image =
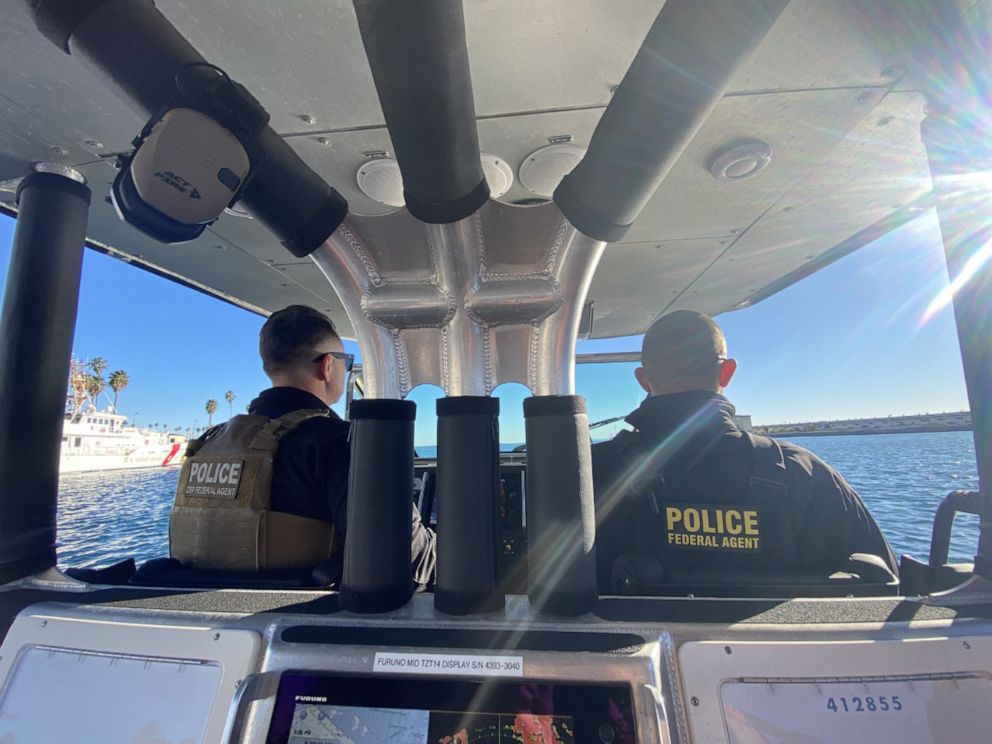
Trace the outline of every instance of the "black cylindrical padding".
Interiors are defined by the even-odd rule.
[[[401,400],[359,400],[351,404],[351,459],[348,484],[347,520],[340,602],[344,609],[358,613],[386,612],[403,606],[413,594],[411,534],[413,501],[413,436],[416,407],[413,402]]]
[[[616,242],[623,237],[728,86],[737,68],[753,51],[787,4],[786,0],[667,0],[598,124],[582,162],[558,185],[553,198],[563,213],[578,230],[595,239]]]
[[[467,48],[462,0],[405,0],[396,3],[379,0],[354,0],[360,31],[403,180],[406,206],[412,215],[427,223],[450,223],[470,216],[486,202],[490,192],[482,171]]]
[[[499,442],[498,427],[499,400],[495,398],[467,396],[438,399],[437,404],[438,426],[438,463],[436,489],[438,521],[437,552],[437,579],[434,593],[435,607],[442,612],[457,615],[501,610],[505,600],[499,586],[498,547]]]
[[[590,442],[585,402],[581,396],[543,396],[524,399],[527,458],[526,504],[529,580],[528,593],[532,604],[538,609],[561,615],[579,615],[592,610],[598,598],[596,579],[595,522]]]
[[[176,94],[175,76],[178,71],[191,64],[201,63],[205,60],[156,8],[151,0],[30,0],[36,26],[54,43],[84,61],[115,87],[118,93],[147,120]],[[241,200],[247,210],[272,232],[293,255],[300,257],[308,255],[333,233],[347,214],[347,202],[309,167],[270,126],[261,133],[261,143],[266,153],[264,161],[257,166]]]
[[[80,183],[58,175],[37,173],[25,177],[17,191],[18,214],[0,323],[0,453],[0,584],[55,566],[56,516],[60,444],[72,345],[75,326],[90,190]]]

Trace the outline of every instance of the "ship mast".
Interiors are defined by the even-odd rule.
[[[78,422],[82,415],[85,403],[88,399],[86,391],[86,365],[80,360],[74,357],[70,360],[66,406],[66,413],[71,414],[71,422]]]

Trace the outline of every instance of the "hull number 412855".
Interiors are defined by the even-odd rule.
[[[828,698],[826,707],[834,713],[852,713],[897,712],[902,710],[903,706],[897,694],[892,696],[871,696],[861,697],[857,696],[847,697]]]

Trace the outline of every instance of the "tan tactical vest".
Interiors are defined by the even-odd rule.
[[[305,421],[327,413],[319,410],[298,410],[275,419],[257,415],[238,415],[189,443],[170,520],[170,555],[193,568],[261,571],[312,567],[340,549],[332,523],[269,510],[274,459],[281,439]]]

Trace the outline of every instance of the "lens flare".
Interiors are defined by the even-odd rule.
[[[982,248],[969,258],[962,269],[952,281],[934,297],[926,309],[921,319],[922,324],[927,323],[939,311],[948,305],[959,291],[967,284],[992,256],[992,240],[984,244]]]

